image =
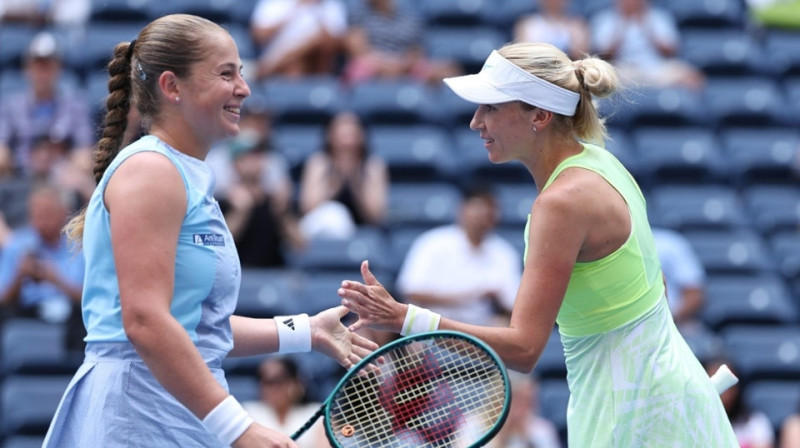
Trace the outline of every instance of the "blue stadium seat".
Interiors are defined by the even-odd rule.
[[[35,27],[26,25],[9,23],[4,23],[0,28],[0,42],[3,42],[0,46],[0,68],[6,69],[11,68],[21,68],[22,64],[22,58],[32,40],[38,31]]]
[[[259,55],[255,41],[252,38],[248,25],[232,22],[222,26],[229,32],[229,33],[236,43],[240,58],[244,61],[257,59]],[[238,2],[233,3],[238,5]]]
[[[800,234],[795,230],[787,230],[787,231],[776,233],[770,239],[770,246],[775,257],[779,272],[783,275],[786,280],[798,282],[800,286]],[[800,294],[797,298],[800,305]]]
[[[525,240],[524,227],[520,227],[516,225],[512,226],[505,226],[501,225],[496,228],[495,233],[499,236],[504,239],[512,245],[520,255],[520,260],[523,261],[523,256],[525,252]]]
[[[566,380],[562,379],[546,379],[539,382],[539,403],[541,415],[555,424],[563,440],[566,440],[565,436],[567,428],[567,410],[570,392]]]
[[[667,186],[657,186],[650,190],[648,198],[648,204],[651,222],[657,225],[677,230],[683,232],[689,230],[730,230],[747,226],[745,210],[737,191],[733,188],[720,185],[671,185]]]
[[[718,0],[706,1],[684,0],[661,1],[660,5],[672,13],[681,29],[690,28],[741,28],[744,22],[745,14],[742,2],[735,0]]]
[[[151,19],[148,5],[156,0],[140,0],[136,1],[122,0],[91,0],[91,11],[89,20],[91,23],[106,22],[146,22]]]
[[[391,182],[428,182],[450,177],[455,170],[455,157],[452,150],[453,144],[451,135],[439,127],[430,125],[384,125],[370,127],[368,137],[368,143],[371,153],[381,157],[388,165]]]
[[[800,37],[797,32],[776,30],[770,30],[765,38],[765,48],[766,56],[769,61],[769,66],[773,68],[777,76],[783,77],[800,76]]]
[[[259,382],[255,375],[255,367],[250,375],[226,375],[226,379],[229,387],[229,391],[239,402],[255,401],[260,399],[260,387]]]
[[[236,314],[253,317],[271,317],[277,314],[291,314],[295,312],[302,312],[297,305],[295,298],[299,293],[304,278],[300,273],[284,268],[243,268],[236,310]]]
[[[523,16],[536,12],[539,8],[536,0],[504,0],[501,7],[495,7],[487,8],[483,13],[483,24],[488,23],[501,30],[512,30],[517,20]]]
[[[641,87],[627,92],[623,101],[617,98],[601,100],[599,104],[599,111],[601,115],[607,117],[608,124],[627,129],[645,126],[700,126],[706,123],[700,107],[701,97],[697,91],[678,87],[652,88]]]
[[[782,379],[797,380],[800,376],[800,328],[794,325],[788,326],[760,325],[733,325],[725,328],[721,332],[725,347],[726,353],[732,360],[742,381],[747,382],[765,379],[771,379],[778,380]]]
[[[787,325],[796,324],[798,320],[798,305],[794,302],[788,289],[782,278],[776,274],[766,274],[757,276],[712,276],[707,279],[705,291],[705,303],[700,315],[702,319],[710,328],[717,331],[726,326],[734,324],[783,324]]]
[[[305,248],[291,252],[288,257],[288,263],[291,267],[310,274],[331,271],[360,273],[360,263],[368,258],[371,268],[380,269],[383,258],[386,254],[388,242],[380,230],[370,227],[362,226],[357,228],[354,235],[346,239],[335,239],[317,238],[310,240]]]
[[[724,176],[724,166],[720,156],[717,140],[711,129],[698,127],[641,127],[632,131],[631,135],[633,144],[641,164],[641,171],[653,185],[665,183],[691,184],[718,182]]]
[[[286,124],[274,128],[272,136],[273,143],[276,149],[286,158],[293,176],[295,180],[299,180],[303,165],[309,156],[314,152],[323,150],[324,140],[324,129],[322,125],[292,125]]]
[[[765,242],[755,231],[748,229],[725,231],[718,230],[714,231],[704,230],[689,231],[684,233],[697,254],[702,264],[709,275],[719,275],[730,274],[734,275],[749,274],[758,274],[774,270],[775,266],[769,254],[768,248]]]
[[[533,371],[542,379],[566,379],[566,362],[562,342],[558,331],[554,330],[551,334],[545,347]]]
[[[63,394],[72,377],[65,375],[13,375],[6,378],[2,384],[2,391],[0,395],[0,415],[2,415],[2,434],[6,436],[21,435],[44,435],[48,427]]]
[[[44,440],[44,436],[12,436],[4,441],[2,445],[3,448],[42,448]]]
[[[334,113],[341,109],[344,96],[338,79],[333,76],[309,76],[301,78],[271,77],[259,85],[251,86],[262,90],[264,96],[268,99],[270,107],[274,114],[274,124],[279,125],[291,124],[298,125],[316,125],[325,124]]]
[[[800,403],[800,382],[795,377],[795,381],[772,381],[768,380],[756,381],[747,385],[743,393],[743,401],[745,406],[749,409],[763,412],[768,418],[774,430],[778,430],[785,418],[794,413],[798,412],[798,403]]]
[[[460,165],[460,172],[476,181],[495,184],[508,183],[523,183],[530,184],[532,180],[530,173],[521,163],[513,162],[494,164],[489,160],[487,149],[483,147],[484,141],[480,138],[479,133],[465,127],[453,131],[456,147],[456,156]]]
[[[504,226],[517,227],[520,233],[524,227],[538,191],[532,182],[528,184],[499,184],[493,188],[499,210],[499,225]]]
[[[305,313],[312,315],[332,307],[340,305],[341,299],[337,294],[337,290],[341,287],[341,282],[346,279],[359,281],[363,281],[357,266],[353,266],[343,269],[332,269],[329,271],[319,271],[305,276],[299,295],[294,299]],[[374,270],[375,266],[370,258],[370,267],[383,284],[384,281],[389,282],[389,278]],[[384,284],[389,290],[389,283]]]
[[[744,75],[755,75],[765,70],[764,66],[766,62],[763,57],[763,50],[753,38],[738,28],[727,30],[711,29],[705,28],[685,31],[681,33],[681,57],[691,64],[702,70],[707,75],[715,76]]]
[[[168,14],[183,13],[197,15],[203,17],[220,24],[225,24],[232,21],[232,17],[230,12],[234,5],[243,0],[180,0],[158,1],[154,0],[147,3],[146,7],[151,20]]]
[[[424,124],[427,120],[427,110],[430,106],[428,102],[430,95],[428,87],[415,80],[403,78],[392,80],[379,79],[362,82],[357,84],[353,87],[349,97],[349,106],[360,115],[367,125],[385,125]]]
[[[752,225],[765,237],[778,232],[789,231],[796,233],[800,227],[800,188],[792,185],[777,185],[773,186],[755,185],[749,187],[743,191],[743,196]]]
[[[508,37],[501,32],[489,26],[478,26],[476,27],[442,27],[432,28],[427,31],[425,37],[425,46],[429,55],[436,59],[453,60],[461,64],[466,73],[475,73],[479,71],[491,51],[503,45],[508,41]]]
[[[718,76],[708,78],[705,87],[703,100],[704,110],[710,120],[710,124],[718,128],[742,126],[753,127],[774,125],[780,123],[780,114],[785,108],[783,95],[775,81],[768,77],[728,77]]]
[[[476,104],[467,101],[458,96],[448,87],[442,85],[437,89],[431,91],[432,101],[436,106],[430,108],[428,115],[431,121],[440,124],[454,132],[459,131],[469,130],[469,124],[477,108]]]
[[[428,29],[435,29],[443,26],[460,27],[480,26],[485,24],[485,18],[492,9],[498,9],[488,0],[473,0],[469,1],[457,0],[439,0],[435,1],[421,1],[417,3],[419,13],[428,25]]]
[[[612,153],[626,168],[637,180],[645,188],[649,181],[643,173],[643,169],[629,133],[623,128],[614,126],[608,126],[607,131],[608,137],[605,142],[605,149]]]
[[[411,226],[416,227],[431,227],[444,224],[454,223],[461,200],[461,195],[458,189],[452,184],[441,182],[427,182],[423,183],[392,184],[389,191],[388,210],[386,221],[390,228],[405,227]]]
[[[7,374],[64,374],[73,373],[80,361],[73,358],[66,349],[66,329],[64,325],[44,322],[37,319],[19,318],[8,319],[0,328],[1,334],[2,371]]]
[[[741,187],[756,183],[773,183],[796,184],[797,176],[793,170],[792,166],[800,141],[800,131],[784,127],[769,128],[741,129],[733,128],[722,131],[720,137],[722,144],[722,151],[730,167],[733,178]]]
[[[128,42],[136,38],[146,23],[126,22],[119,23],[104,22],[96,23],[91,23],[87,26],[85,37],[68,48],[66,54],[66,65],[85,76],[95,73],[103,73],[113,57],[114,47],[121,42]]]

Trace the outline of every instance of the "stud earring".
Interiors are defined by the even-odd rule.
[[[536,132],[538,131],[535,125],[534,127],[533,125],[532,129],[535,133]]]
[[[180,98],[176,96],[175,98],[175,102],[178,103],[180,102]]]

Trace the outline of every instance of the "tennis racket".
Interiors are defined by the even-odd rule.
[[[290,437],[295,441],[324,414],[326,436],[334,448],[479,447],[488,442],[502,426],[507,416],[510,399],[510,386],[505,368],[499,358],[485,343],[464,333],[449,331],[435,331],[408,336],[389,343],[372,353],[347,372],[315,415]]]

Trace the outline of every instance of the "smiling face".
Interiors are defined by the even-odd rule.
[[[227,32],[220,31],[209,35],[207,42],[208,51],[206,58],[192,65],[190,75],[185,79],[179,81],[179,92],[180,104],[185,120],[199,141],[204,146],[209,146],[221,140],[239,133],[240,108],[245,98],[250,95],[250,90],[241,73],[242,65],[235,42]]]
[[[522,160],[530,149],[530,141],[532,134],[532,118],[533,110],[524,108],[519,101],[499,104],[489,105],[479,105],[470,123],[470,128],[480,132],[480,138],[485,141],[484,146],[488,151],[489,160],[494,163],[502,163],[514,160]]]

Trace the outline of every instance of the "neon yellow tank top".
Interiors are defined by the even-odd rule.
[[[579,167],[595,172],[601,176],[619,192],[628,205],[632,222],[631,234],[625,243],[614,252],[599,260],[575,264],[564,299],[556,320],[561,333],[570,336],[582,336],[604,332],[618,327],[632,320],[651,308],[664,294],[661,270],[647,216],[645,199],[634,179],[619,161],[605,149],[584,142],[584,149],[581,153],[566,159],[558,165],[543,188],[544,192],[563,170],[573,167]],[[525,254],[527,259],[529,217],[525,232]]]

